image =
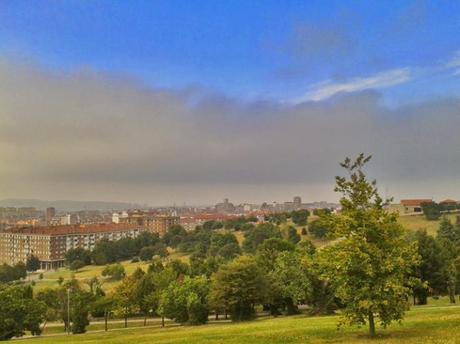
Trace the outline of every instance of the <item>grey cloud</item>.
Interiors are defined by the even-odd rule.
[[[186,200],[208,201],[219,195],[231,195],[248,200],[258,200],[273,191],[274,199],[285,192],[316,190],[310,199],[330,198],[334,176],[340,172],[337,163],[346,156],[361,152],[372,153],[375,157],[370,172],[387,183],[401,183],[406,180],[423,182],[432,178],[459,179],[460,137],[456,132],[460,126],[460,101],[456,99],[428,103],[392,110],[381,107],[379,94],[372,91],[332,98],[326,101],[293,105],[273,102],[245,102],[197,89],[181,90],[148,89],[135,83],[86,71],[74,74],[50,74],[32,66],[19,66],[3,61],[0,66],[0,197],[20,197],[112,199],[159,203]],[[449,189],[460,191],[460,185]]]

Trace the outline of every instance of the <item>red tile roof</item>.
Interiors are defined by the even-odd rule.
[[[401,200],[401,204],[405,206],[420,206],[425,203],[431,203],[433,202],[432,199],[404,199],[406,200]]]
[[[32,227],[14,228],[6,230],[3,232],[12,233],[24,234],[41,235],[54,235],[77,234],[103,233],[106,232],[116,232],[129,230],[143,227],[133,224],[89,224],[87,225],[66,225],[54,226]]]

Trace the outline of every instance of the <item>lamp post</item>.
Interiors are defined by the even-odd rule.
[[[70,288],[67,288],[67,333],[70,334]]]

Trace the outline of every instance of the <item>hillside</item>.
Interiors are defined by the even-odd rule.
[[[409,230],[415,230],[424,229],[431,235],[435,236],[440,224],[440,220],[432,221],[427,220],[424,215],[417,215],[413,216],[400,216],[397,221],[402,225]],[[445,215],[455,224],[456,217],[460,214],[451,214]]]

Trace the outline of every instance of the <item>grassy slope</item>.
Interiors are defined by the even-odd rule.
[[[156,327],[126,329],[72,336],[59,336],[35,339],[33,343],[121,343],[125,344],[132,343],[140,344],[145,343],[206,343],[247,344],[269,343],[369,343],[365,328],[347,327],[337,332],[338,316],[318,317],[301,316],[272,318],[237,324],[233,324],[224,322],[196,327],[168,327],[164,329]],[[417,307],[407,313],[406,318],[401,325],[396,324],[385,330],[378,328],[379,337],[377,343],[460,343],[460,306],[446,307]]]
[[[58,286],[57,281],[61,275],[66,280],[70,279],[72,275],[79,281],[83,282],[93,277],[97,277],[104,281],[103,286],[104,290],[109,291],[121,282],[117,281],[111,281],[101,276],[102,271],[106,266],[100,266],[90,265],[84,267],[76,272],[72,272],[67,268],[62,268],[55,271],[48,271],[43,273],[43,280],[36,279],[38,274],[35,274],[34,279],[36,283],[34,290],[38,291],[49,287],[53,288]],[[144,262],[133,263],[129,261],[121,262],[125,268],[126,274],[132,274],[138,266],[146,271],[149,264]],[[189,259],[182,254],[178,253],[173,253],[168,257],[171,259]]]
[[[429,221],[422,215],[418,215],[414,216],[400,216],[398,219],[399,223],[409,230],[414,230],[425,229],[428,234],[435,236],[440,224],[440,220],[434,221]],[[456,216],[460,214],[451,214],[445,215],[455,224]]]

